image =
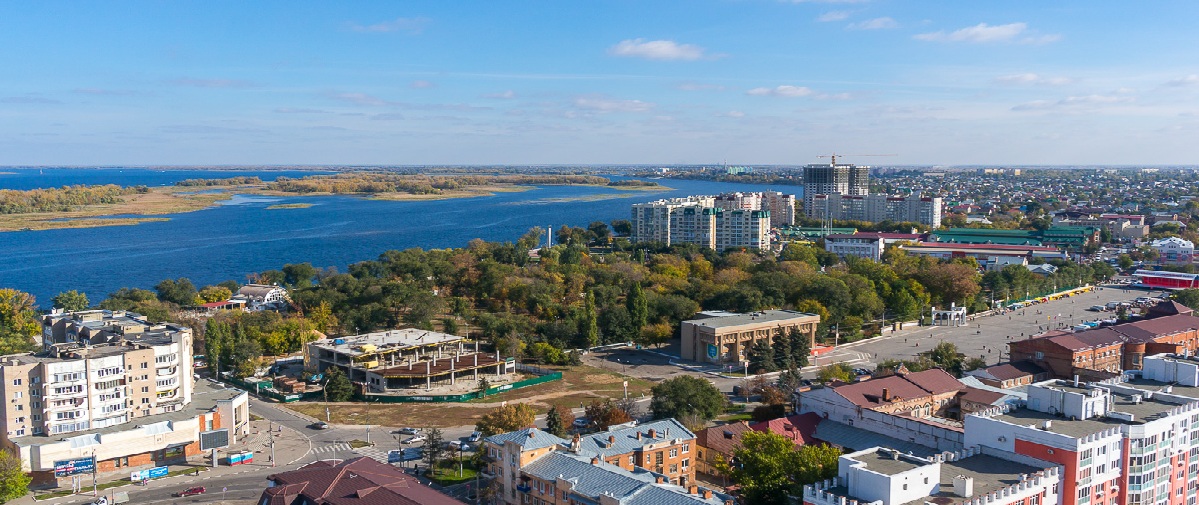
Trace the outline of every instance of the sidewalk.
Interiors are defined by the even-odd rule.
[[[264,420],[250,422],[248,436],[239,438],[238,442],[219,452],[218,456],[222,461],[220,466],[212,468],[208,455],[193,457],[189,464],[171,465],[167,468],[170,473],[199,469],[199,476],[189,472],[182,475],[175,475],[150,481],[148,488],[128,482],[129,472],[112,473],[100,476],[96,483],[102,486],[107,483],[126,481],[123,485],[100,490],[100,494],[111,496],[114,491],[125,491],[133,495],[139,491],[147,489],[176,488],[184,489],[192,485],[206,485],[210,487],[217,485],[207,481],[253,472],[261,473],[264,477],[272,472],[270,443],[269,422]],[[278,467],[287,466],[305,457],[311,449],[309,439],[290,429],[274,424],[274,447],[275,461]],[[86,485],[83,494],[63,496],[34,500],[34,493],[8,503],[24,505],[86,504],[94,500],[90,487],[91,481],[90,476],[85,476]],[[224,457],[228,451],[254,451],[254,463],[235,466],[225,466]],[[130,503],[138,503],[137,497],[131,497]]]

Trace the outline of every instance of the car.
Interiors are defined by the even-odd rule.
[[[174,493],[173,496],[178,497],[184,497],[204,494],[206,491],[205,487],[201,486],[197,486],[195,487],[189,488],[179,492]]]
[[[475,431],[471,433],[471,434],[468,438],[468,442],[473,443],[479,442],[480,441],[482,437],[482,433],[478,431]]]
[[[420,435],[414,435],[404,440],[402,443],[407,444],[411,444],[423,442],[425,441],[427,437]]]
[[[580,428],[586,427],[591,423],[588,419],[584,417],[579,417],[581,418],[576,418],[574,422],[573,421],[573,426]]]
[[[447,441],[444,445],[446,449],[454,451],[469,451],[471,447],[467,443],[456,441]]]
[[[1106,310],[1106,307],[1102,305],[1094,305],[1090,307],[1086,310],[1092,311],[1101,312]]]
[[[330,429],[330,425],[326,422],[322,421],[317,422],[312,424],[311,423],[310,428],[320,430]]]
[[[396,431],[396,433],[410,435],[416,435],[420,433],[422,429],[409,427],[405,427]]]

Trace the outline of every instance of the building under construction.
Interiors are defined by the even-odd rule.
[[[332,366],[340,367],[353,382],[363,384],[369,393],[401,393],[407,390],[430,390],[435,387],[457,385],[459,380],[479,381],[481,376],[492,375],[490,380],[495,383],[515,373],[515,359],[501,357],[498,352],[480,353],[477,341],[468,343],[463,337],[437,332],[414,329],[402,329],[314,341],[308,344],[304,362],[307,368],[323,371]]]

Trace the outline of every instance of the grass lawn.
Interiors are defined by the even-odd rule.
[[[372,446],[375,444],[361,440],[355,439],[348,442],[349,446],[354,449]]]
[[[516,390],[507,391],[464,403],[399,403],[391,404],[373,403],[368,407],[363,403],[352,402],[329,404],[321,402],[295,402],[281,405],[287,408],[323,420],[328,405],[331,413],[331,422],[335,424],[368,424],[395,427],[442,427],[474,424],[484,414],[506,401],[528,403],[541,415],[554,406],[578,407],[580,403],[588,403],[606,398],[618,399],[624,396],[623,381],[627,379],[619,373],[585,365],[572,367],[546,367],[563,373],[563,379]],[[639,397],[649,392],[654,383],[640,379],[628,378],[629,384],[628,392],[631,397]]]
[[[426,477],[442,486],[448,486],[473,481],[478,473],[471,462],[471,458],[462,458],[462,471],[459,475],[458,459],[452,459],[443,460],[438,463],[436,476],[426,472]]]

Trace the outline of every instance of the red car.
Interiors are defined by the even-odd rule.
[[[203,494],[207,490],[202,486],[195,487],[189,488],[180,492],[175,493],[174,496],[179,497],[183,497]]]

